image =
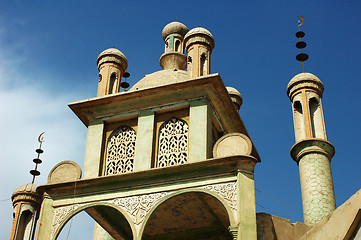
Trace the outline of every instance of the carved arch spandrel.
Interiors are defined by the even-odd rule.
[[[142,224],[138,234],[138,238],[141,238],[144,232],[147,223],[151,216],[153,212],[155,212],[157,208],[168,200],[179,195],[190,193],[204,193],[208,194],[218,200],[222,204],[226,211],[228,215],[230,223],[230,226],[235,225],[236,221],[237,207],[237,187],[236,182],[229,182],[225,183],[214,184],[208,185],[185,189],[170,192],[165,196],[157,201],[148,212],[142,221]]]
[[[53,214],[53,219],[51,237],[52,240],[56,240],[61,231],[67,222],[73,217],[80,212],[89,208],[100,206],[110,207],[118,211],[125,219],[128,223],[131,229],[133,236],[136,236],[137,232],[132,220],[128,214],[123,209],[112,202],[112,199],[107,201],[103,201],[87,203],[81,203],[58,207],[54,209]]]
[[[168,191],[146,194],[111,199],[97,202],[85,203],[81,203],[58,207],[54,209],[53,228],[51,239],[55,239],[67,222],[74,216],[81,211],[87,208],[97,206],[107,206],[112,207],[119,211],[125,218],[131,227],[134,236],[141,236],[145,226],[145,224],[156,208],[169,199],[178,195],[188,193],[199,192],[208,194],[217,199],[225,208],[228,214],[231,226],[235,224],[237,208],[237,187],[236,182],[227,182],[223,183],[213,184],[196,187],[174,191]]]

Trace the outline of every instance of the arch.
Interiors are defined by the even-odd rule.
[[[293,110],[294,124],[295,134],[296,140],[305,139],[306,137],[306,130],[305,123],[301,101],[297,100],[295,100],[293,104]]]
[[[205,53],[203,53],[200,58],[200,67],[199,76],[202,76],[207,75],[207,58]]]
[[[22,212],[21,213],[21,214],[17,228],[16,237],[15,235],[15,240],[30,239],[30,238],[32,234],[32,224],[33,214],[30,210],[26,210]]]
[[[131,234],[131,237],[126,238],[132,239],[136,234],[135,226],[128,214],[121,208],[114,204],[105,202],[94,202],[87,204],[83,205],[69,213],[62,221],[58,227],[54,231],[52,240],[56,240],[66,224],[69,220],[82,211],[86,211],[90,215],[94,214],[98,216],[97,217],[101,216],[101,212],[106,208],[111,209],[110,212],[113,219],[113,223],[121,225],[127,225],[124,227],[128,227],[128,229],[118,229],[119,232],[127,235]],[[119,228],[119,226],[114,226],[114,229]],[[119,215],[114,214],[116,211]],[[93,218],[96,222],[98,221]]]
[[[116,74],[117,73],[113,72],[110,77],[109,83],[108,94],[116,93],[117,92],[116,89],[116,84],[117,86],[116,81],[117,79]]]
[[[183,219],[188,219],[191,221],[197,217],[202,219],[202,222],[198,222],[198,224],[206,224],[211,222],[209,218],[213,216],[218,224],[216,228],[218,231],[221,227],[223,234],[227,237],[224,239],[232,239],[228,229],[229,226],[235,225],[235,219],[230,207],[221,196],[206,189],[187,189],[183,190],[180,190],[165,197],[160,201],[154,205],[145,218],[139,233],[138,239],[156,239],[160,235],[148,236],[149,230],[154,229],[155,225],[148,230],[147,228],[155,219],[161,223],[162,219],[159,219],[159,215],[164,217],[163,213],[156,215],[158,210],[161,212],[165,210],[171,215],[191,214],[188,216],[183,216]],[[170,235],[179,234],[179,233],[184,234],[197,232],[197,227],[201,227],[198,230],[198,234],[202,231],[206,231],[206,227],[200,225],[198,226],[191,222],[184,224],[178,221],[174,221],[174,219],[165,219],[167,224],[168,223],[174,224],[176,222],[180,225],[176,226],[162,227],[165,229],[170,231],[164,234]],[[178,203],[186,204],[190,203],[193,204],[193,209],[188,209],[187,212],[174,210],[177,208],[181,208]],[[200,209],[205,209],[209,212],[204,215],[191,216]],[[195,229],[188,229],[181,231],[177,231],[183,228],[187,228],[187,224]],[[184,237],[178,239],[194,239],[183,236]],[[208,230],[215,227],[214,225],[210,225]],[[219,234],[219,232],[212,232],[210,234]],[[211,239],[207,235],[205,239]],[[217,209],[212,210],[216,205]],[[197,239],[204,239],[202,238],[197,237]],[[194,208],[195,204],[197,208]],[[219,224],[225,224],[222,226]],[[152,233],[155,231],[149,231]],[[156,228],[160,231],[160,229]]]
[[[309,99],[310,119],[311,129],[312,137],[317,138],[325,138],[324,132],[324,128],[323,119],[322,113],[319,100],[314,96]]]
[[[156,167],[164,167],[178,165],[186,163],[188,158],[188,123],[180,118],[172,117],[167,121],[162,124],[159,129],[158,140],[158,146]]]
[[[175,42],[175,51],[177,52],[181,52],[180,49],[180,41],[177,39]]]
[[[102,90],[102,85],[103,83],[102,78],[102,74],[99,74],[98,85],[97,96],[100,96],[102,93],[101,94]]]
[[[193,72],[192,71],[192,57],[190,56],[188,56],[187,61],[187,71],[188,71],[190,76],[192,76]]]
[[[134,168],[135,148],[136,138],[136,133],[134,129],[129,126],[123,125],[113,131],[109,137],[107,141],[106,151],[105,168],[105,175],[109,175],[120,174],[130,172],[132,172]]]

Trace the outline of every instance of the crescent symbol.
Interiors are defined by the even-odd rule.
[[[44,137],[42,135],[46,132],[44,132],[40,134],[38,138],[39,143],[45,142],[44,141]]]
[[[299,20],[298,22],[300,23],[296,26],[300,27],[304,22],[304,18],[302,16],[298,16],[299,19],[300,17],[301,21]]]

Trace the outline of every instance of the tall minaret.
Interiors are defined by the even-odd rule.
[[[296,161],[299,166],[303,206],[304,222],[309,225],[315,225],[321,220],[335,209],[335,200],[332,176],[330,162],[335,152],[334,147],[327,139],[325,124],[322,106],[322,96],[324,87],[319,78],[312,74],[304,72],[304,66],[303,62],[308,59],[308,55],[302,52],[303,49],[307,44],[301,41],[305,34],[301,30],[295,34],[300,40],[296,45],[302,51],[296,58],[302,62],[303,73],[301,73],[292,78],[287,87],[287,93],[292,103],[296,143],[291,149],[291,156]]]
[[[187,61],[187,70],[189,78],[194,78],[202,76],[210,75],[210,68],[211,54],[213,49],[215,45],[214,39],[211,33],[207,29],[200,27],[196,27],[188,32],[185,36],[184,40],[186,52],[188,56]]]
[[[97,63],[99,72],[99,79],[97,96],[99,97],[102,96],[119,92],[121,85],[121,80],[128,66],[127,59],[123,53],[117,49],[113,48],[109,48],[100,53],[97,59]]]

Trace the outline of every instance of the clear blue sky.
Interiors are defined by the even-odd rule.
[[[359,152],[361,115],[359,98],[361,69],[360,56],[361,25],[360,21],[361,1],[348,1],[261,1],[196,1],[36,1],[15,0],[0,2],[0,108],[1,112],[0,127],[0,158],[2,169],[0,195],[0,221],[0,238],[5,240],[9,236],[12,218],[11,202],[7,200],[15,188],[32,180],[28,172],[33,166],[34,150],[38,145],[36,139],[41,132],[45,131],[43,162],[39,167],[42,174],[37,180],[36,184],[45,184],[50,169],[60,161],[71,160],[83,164],[86,129],[66,105],[69,102],[96,97],[97,75],[96,58],[102,50],[114,46],[122,51],[128,58],[131,85],[147,74],[160,70],[159,59],[164,50],[164,43],[161,37],[162,27],[177,18],[190,29],[199,26],[207,28],[215,37],[215,48],[212,55],[212,73],[219,72],[226,85],[235,87],[241,92],[244,102],[240,114],[262,159],[255,172],[255,184],[257,189],[298,209],[302,209],[298,167],[288,153],[295,141],[291,105],[286,93],[286,85],[292,77],[301,71],[301,64],[294,59],[299,51],[295,48],[298,15],[306,18],[302,30],[306,32],[304,40],[308,45],[305,51],[311,57],[305,64],[306,71],[317,75],[325,85],[323,104],[328,138],[335,146],[337,155],[331,160],[337,205],[339,206],[361,187],[360,175],[361,161]],[[302,214],[289,208],[256,191],[257,210],[266,212],[296,221],[302,221]]]

